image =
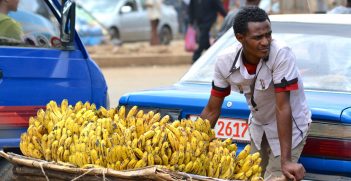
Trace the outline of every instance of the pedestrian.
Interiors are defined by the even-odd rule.
[[[0,38],[6,39],[17,42],[22,42],[22,40],[23,32],[20,24],[10,17],[9,18],[8,13],[11,11],[17,11],[18,3],[19,5],[19,0],[0,0]]]
[[[193,63],[201,56],[202,52],[210,47],[210,35],[209,37],[210,30],[212,26],[215,22],[217,18],[217,13],[219,12],[224,18],[227,14],[220,0],[190,0],[189,9],[189,13],[190,25],[194,26],[195,25],[198,29],[199,30],[198,41],[199,46],[198,47],[194,52],[192,59]]]
[[[146,0],[145,3],[146,8],[147,8],[149,20],[150,20],[151,31],[150,44],[152,46],[159,45],[160,43],[159,39],[158,32],[157,30],[161,15],[161,6],[163,2],[162,0]]]
[[[225,18],[222,24],[219,32],[216,39],[220,38],[224,33],[228,30],[233,27],[234,19],[235,16],[239,10],[239,8],[240,4],[236,4],[236,6],[231,10],[229,12]],[[245,6],[258,6],[260,2],[260,0],[246,0]],[[238,0],[235,2],[239,3],[240,1]]]
[[[190,0],[182,0],[181,5],[181,11],[180,9],[181,16],[180,14],[181,18],[179,24],[180,29],[180,33],[184,34],[183,35],[186,33],[188,26],[189,22],[188,7],[189,9]]]
[[[307,105],[302,80],[295,61],[295,56],[291,49],[282,42],[272,38],[271,24],[267,13],[262,9],[253,6],[249,6],[241,9],[236,15],[233,27],[235,36],[239,43],[236,47],[231,47],[223,51],[218,57],[215,65],[214,76],[211,93],[209,100],[201,114],[201,118],[210,120],[212,128],[216,125],[216,122],[219,117],[224,98],[234,91],[242,93],[245,97],[251,112],[248,121],[252,152],[260,152],[262,159],[261,165],[265,180],[269,180],[284,176],[291,180],[300,180],[304,177],[305,171],[304,167],[297,162],[304,147],[311,121],[311,113]]]
[[[346,6],[338,6],[329,11],[328,14],[351,14],[351,0],[347,0]]]

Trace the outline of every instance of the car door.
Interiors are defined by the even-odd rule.
[[[145,10],[141,9],[140,1],[134,0],[126,0],[125,4],[121,7],[119,15],[120,16],[121,24],[120,30],[121,32],[121,36],[122,40],[127,41],[136,41],[145,40],[147,36],[145,32],[147,31],[145,29],[148,27],[146,26],[150,26],[147,14]]]
[[[87,57],[82,51],[82,46],[78,43],[73,50],[63,50],[54,46],[55,39],[59,41],[58,34],[45,34],[41,33],[41,29],[45,28],[44,25],[37,30],[26,31],[27,27],[23,27],[25,44],[18,44],[12,43],[5,39],[0,39],[0,136],[0,148],[3,146],[18,146],[20,134],[26,130],[30,116],[34,116],[39,108],[43,108],[50,100],[54,100],[59,103],[64,99],[68,99],[70,104],[74,104],[79,101],[92,101],[92,82],[90,73],[87,62]],[[48,42],[44,41],[46,38],[51,41]],[[31,13],[26,14],[28,17]],[[36,19],[32,18],[33,22]],[[22,26],[27,26],[23,23]],[[19,23],[20,21],[15,19]]]

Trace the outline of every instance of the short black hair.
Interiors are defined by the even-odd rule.
[[[239,34],[243,34],[247,33],[248,29],[248,22],[263,22],[267,20],[267,19],[270,21],[268,16],[266,12],[262,9],[256,6],[246,6],[239,10],[234,19],[233,30],[234,28],[234,34],[241,33]]]

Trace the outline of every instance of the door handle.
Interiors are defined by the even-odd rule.
[[[0,70],[0,79],[4,78],[3,77],[3,72],[4,71]]]

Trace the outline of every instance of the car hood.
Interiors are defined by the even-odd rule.
[[[185,117],[189,115],[199,115],[208,101],[210,93],[210,88],[209,84],[193,84],[181,83],[170,86],[152,89],[126,94],[120,98],[119,105],[138,105],[144,107],[152,107],[172,109],[181,109],[181,117]],[[312,113],[312,120],[318,120],[351,123],[351,110],[350,106],[351,100],[351,94],[327,92],[309,91],[305,91],[308,103]],[[222,106],[222,110],[221,117],[231,117],[234,110],[237,117],[247,118],[249,114],[249,110],[244,96],[238,93],[232,92],[230,96],[226,97]]]

